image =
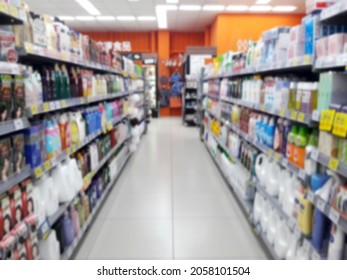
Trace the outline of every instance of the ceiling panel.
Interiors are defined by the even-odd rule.
[[[155,6],[159,4],[166,4],[166,0],[140,0],[136,2],[131,2],[127,0],[88,0],[100,11],[102,15],[125,16],[156,16]],[[181,11],[168,11],[168,19],[169,29],[177,31],[201,31],[213,22],[218,13],[214,11],[197,11],[193,12]],[[32,10],[40,14],[48,14],[56,16],[62,15],[69,16],[84,16],[89,14],[80,5],[73,0],[26,0]],[[94,22],[67,22],[71,27],[87,29],[92,28],[96,30],[104,31],[105,29],[115,31],[123,31],[127,30],[132,31],[140,31],[157,30],[157,22],[119,22],[117,21],[109,23],[96,21]],[[179,4],[188,5],[210,5],[214,4],[229,5],[254,5],[256,0],[179,0]],[[304,0],[272,0],[270,4],[274,6],[279,5],[294,5],[298,7],[295,13],[304,13],[305,9]]]

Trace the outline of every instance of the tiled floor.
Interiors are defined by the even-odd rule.
[[[183,127],[180,119],[162,119],[153,120],[149,128],[149,132],[144,138],[137,153],[131,158],[93,225],[79,251],[75,259],[95,259],[99,260],[120,259],[266,259],[266,255],[251,230],[235,199],[226,185],[204,146],[199,140],[197,129]]]

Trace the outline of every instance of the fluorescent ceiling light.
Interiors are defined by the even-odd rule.
[[[176,4],[180,1],[178,0],[166,0],[167,3],[172,4]]]
[[[139,16],[136,18],[140,21],[155,21],[156,19],[156,17],[154,16]]]
[[[184,11],[199,11],[201,10],[201,6],[199,5],[181,5],[179,8],[179,10]]]
[[[165,29],[168,27],[167,18],[167,11],[170,11],[177,10],[177,6],[175,5],[157,5],[156,8],[156,14],[157,18],[158,26],[160,29]]]
[[[270,6],[251,6],[249,9],[249,11],[254,12],[264,12],[271,11],[272,9],[272,7]]]
[[[248,6],[244,5],[229,5],[226,10],[229,11],[246,11],[250,8]]]
[[[98,20],[101,21],[114,21],[116,18],[113,16],[99,16],[95,18]]]
[[[76,19],[80,21],[93,21],[96,19],[92,16],[76,16]]]
[[[137,19],[133,16],[119,16],[118,15],[117,20],[122,21],[134,21]]]
[[[102,14],[100,12],[90,1],[86,0],[75,0],[77,3],[81,5],[81,7],[85,9],[90,15],[93,15],[97,16]]]
[[[257,0],[256,3],[257,4],[268,4],[272,1],[270,0]]]
[[[58,16],[59,19],[65,21],[72,21],[76,19],[72,16]]]
[[[272,10],[272,11],[277,12],[292,12],[296,10],[298,8],[295,6],[275,6]]]
[[[203,8],[204,11],[223,11],[225,10],[225,6],[221,5],[205,5]]]

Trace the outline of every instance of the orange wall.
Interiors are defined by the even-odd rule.
[[[293,26],[300,23],[304,15],[296,15],[278,14],[274,15],[264,14],[221,14],[216,19],[211,26],[211,45],[214,45],[218,47],[218,53],[222,54],[230,50],[237,51],[237,41],[240,39],[247,39],[258,40],[260,37],[263,31],[278,26]]]
[[[188,46],[204,46],[204,33],[197,33],[175,32],[171,32],[170,35],[170,52],[173,53],[185,53],[187,45]]]
[[[125,41],[130,41],[132,46],[132,51],[135,52],[152,52],[153,47],[155,50],[155,46],[152,46],[153,42],[151,36],[152,36],[151,32],[83,32],[83,33],[88,35],[92,38],[97,41],[109,41],[113,42],[118,41],[122,42]]]

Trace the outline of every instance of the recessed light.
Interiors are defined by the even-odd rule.
[[[139,16],[138,15],[137,20],[142,21],[155,21],[156,19],[156,17],[154,16]]]
[[[116,18],[113,16],[99,16],[95,18],[98,20],[101,21],[114,21]]]
[[[59,19],[65,21],[72,21],[76,19],[72,16],[58,16]]]
[[[254,5],[256,6],[251,6],[249,9],[249,11],[254,12],[264,12],[271,11],[272,9],[272,7],[270,6],[258,6]]]
[[[100,12],[90,1],[87,0],[74,0],[83,8],[91,15],[97,16],[102,14]]]
[[[277,12],[292,12],[296,10],[298,8],[295,6],[275,6],[272,10],[272,11]]]
[[[118,15],[117,20],[122,21],[134,21],[137,19],[133,16],[119,16]]]
[[[250,8],[248,6],[244,5],[229,5],[226,10],[229,11],[246,11]]]
[[[177,6],[175,5],[157,5],[156,8],[156,14],[158,23],[158,27],[161,29],[165,29],[168,27],[167,18],[167,11],[172,11],[177,10]]]
[[[179,10],[184,11],[199,11],[201,10],[201,6],[199,5],[181,5],[179,8]]]
[[[263,4],[267,4],[271,2],[271,0],[257,0],[256,3],[257,4],[261,4],[259,5]]]
[[[93,21],[96,19],[92,16],[76,16],[76,19],[80,21]]]
[[[203,8],[204,11],[223,11],[225,10],[225,6],[221,5],[205,5]]]

